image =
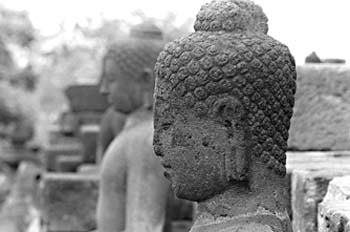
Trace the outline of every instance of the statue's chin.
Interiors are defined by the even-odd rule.
[[[186,188],[186,186],[178,184],[176,186],[173,182],[172,184],[172,188],[174,192],[174,193],[178,198],[193,201],[200,202],[205,200],[209,197],[201,193],[199,194],[195,194],[199,191],[198,190],[190,189]]]

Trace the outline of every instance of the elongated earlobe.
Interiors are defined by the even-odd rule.
[[[248,160],[246,155],[245,148],[243,147],[237,146],[239,147],[233,147],[230,154],[225,154],[225,160],[224,158],[225,166],[225,171],[226,177],[228,181],[242,181],[247,180],[248,170]]]
[[[243,128],[246,128],[241,124],[244,124],[244,109],[240,101],[233,97],[225,97],[216,101],[213,106],[214,115],[221,124],[226,127],[228,138],[232,145],[232,149],[229,153],[224,154],[225,171],[226,177],[228,181],[242,181],[247,180],[248,170],[248,159],[246,150],[245,139],[245,132]]]

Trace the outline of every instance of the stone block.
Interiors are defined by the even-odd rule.
[[[350,174],[350,165],[348,164],[347,168],[337,169],[332,167],[332,165],[328,162],[328,168],[320,169],[312,169],[313,164],[310,165],[311,169],[303,169],[305,170],[296,169],[292,171],[292,182],[291,191],[292,199],[293,221],[293,231],[300,232],[317,232],[317,221],[318,207],[319,203],[323,200],[326,194],[329,182],[335,177]]]
[[[299,152],[294,151],[290,152],[287,152],[287,163],[286,167],[291,172],[294,170],[312,170],[333,169],[340,169],[349,168],[350,164],[350,151],[303,151]]]
[[[53,173],[48,173],[43,176],[41,184],[42,210],[42,219],[44,226],[48,232],[86,232],[96,229],[96,223],[95,219],[96,213],[96,205],[98,194],[98,176],[94,175],[88,175]]]
[[[339,232],[350,231],[349,218],[350,220],[350,176],[335,177],[329,184],[328,188],[327,193],[323,201],[319,206],[318,217],[318,232]]]
[[[298,150],[350,150],[349,132],[350,128],[350,68],[346,66],[321,64],[323,65],[309,65],[299,66],[297,70],[298,72],[296,98],[293,117],[291,121],[291,127],[289,132],[290,136],[288,142],[290,148]]]
[[[71,144],[61,144],[49,145],[48,147],[44,149],[44,152],[42,156],[42,161],[45,167],[48,171],[55,171],[56,167],[57,167],[56,163],[58,155],[59,156],[72,156],[81,155],[82,149],[82,145],[79,143],[73,143]]]
[[[82,126],[80,125],[92,124],[99,125],[102,118],[103,113],[97,112],[81,112],[77,113],[74,113],[74,114],[77,119],[79,125]]]
[[[49,136],[48,143],[49,145],[66,144],[70,144],[79,142],[79,139],[73,136],[66,136],[62,131],[59,125],[50,125],[50,127],[48,130],[48,138]]]
[[[104,112],[108,107],[108,102],[105,96],[100,94],[99,91],[99,85],[73,85],[68,87],[65,91],[66,97],[68,98],[70,106],[70,110],[73,112],[82,112],[91,111]]]
[[[322,203],[319,206],[318,221],[318,232],[350,232],[350,223],[349,225],[350,217],[350,201],[346,200],[348,201],[333,201]]]
[[[61,156],[57,157],[55,170],[58,172],[76,172],[78,168],[83,162],[82,156],[80,155],[75,155],[69,156],[63,155],[65,156]]]
[[[83,164],[79,166],[77,171],[78,173],[87,174],[98,174],[99,172],[99,166],[95,164]]]
[[[44,225],[48,232],[58,232],[72,231],[77,232],[84,231],[88,231],[96,227],[95,210],[97,204],[98,188],[98,174],[90,172],[82,172],[77,174],[59,173],[48,173],[43,175],[41,184],[42,214]],[[170,220],[174,231],[188,231],[189,228],[192,222],[193,214],[193,203],[191,202],[175,198],[171,193],[169,199]]]
[[[97,139],[99,131],[99,125],[82,125],[80,129],[80,136],[83,147],[83,162],[86,163],[95,163],[96,161],[97,143]]]

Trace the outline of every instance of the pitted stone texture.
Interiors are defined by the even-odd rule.
[[[97,85],[73,85],[68,87],[65,91],[66,97],[68,98],[71,112],[90,112],[88,111],[95,112],[104,112],[108,107],[108,103],[106,97],[100,94],[99,91],[99,86]]]
[[[350,164],[347,168],[339,169],[330,169],[332,168],[317,170],[294,170],[292,174],[292,199],[293,221],[293,231],[304,232],[317,232],[317,221],[318,207],[319,203],[323,200],[327,192],[328,184],[334,177],[346,175],[350,174]],[[329,166],[329,162],[327,165]]]
[[[241,116],[247,118],[248,129],[252,135],[250,140],[254,155],[258,156],[270,167],[281,175],[285,175],[285,159],[286,143],[290,121],[293,111],[294,100],[293,96],[296,91],[294,58],[290,55],[288,48],[270,37],[260,34],[232,34],[219,31],[215,34],[200,31],[168,44],[158,58],[156,69],[158,75],[156,99],[160,105],[162,101],[169,101],[168,107],[179,108],[183,107],[194,111],[199,117],[210,116],[215,117],[213,110],[219,99],[225,96],[236,96],[242,103],[247,115]],[[155,114],[166,115],[161,111],[167,111],[166,107],[162,105],[162,109],[155,110]],[[162,118],[170,124],[173,118]],[[241,110],[241,114],[245,113]]]
[[[299,66],[297,69],[298,75],[295,107],[289,134],[288,146],[292,149],[301,150],[350,150],[350,140],[349,136],[350,126],[350,68],[345,66],[335,65],[311,65]]]
[[[220,31],[235,32],[240,31],[261,32],[266,34],[268,30],[268,26],[267,22],[268,20],[261,7],[255,4],[251,1],[238,0],[224,1],[219,1],[215,0],[202,6],[198,14],[197,15],[194,27],[195,31]]]
[[[42,160],[45,167],[48,171],[55,171],[57,166],[56,165],[57,157],[60,156],[72,156],[81,155],[82,149],[82,148],[81,144],[77,143],[73,143],[71,144],[61,144],[49,145],[46,149],[45,147],[44,152],[42,155]]]
[[[100,129],[101,128],[97,125],[84,125],[80,127],[80,136],[83,148],[83,162],[86,163],[95,163],[96,159],[97,147],[97,140]]]
[[[94,175],[62,174],[45,174],[43,177],[41,185],[42,185],[42,215],[43,223],[47,230],[47,231],[57,232],[55,231],[64,232],[84,232],[92,230],[96,228],[95,218],[97,197],[98,193],[98,176]]]
[[[323,201],[319,206],[318,219],[318,232],[339,232],[350,231],[349,218],[350,220],[350,176],[335,177],[329,184],[327,193]]]
[[[349,200],[345,201],[338,201],[334,200],[334,201],[325,202],[320,204],[319,206],[318,221],[318,232],[350,232],[350,202]]]

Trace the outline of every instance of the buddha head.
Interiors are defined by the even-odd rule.
[[[153,68],[159,53],[163,47],[162,31],[151,23],[147,22],[132,27],[129,35],[126,39],[122,39],[109,46],[103,60],[103,71],[101,77],[100,93],[107,95],[108,100],[115,110],[124,113],[129,113],[143,106],[152,106],[152,100],[154,85],[154,73]]]
[[[165,170],[164,174],[172,183],[172,187],[178,197],[194,201],[203,201],[235,184],[250,183],[251,163],[256,162],[261,163],[272,175],[283,176],[287,173],[285,168],[288,133],[293,110],[296,79],[295,62],[287,47],[267,35],[267,18],[260,7],[249,1],[238,0],[212,1],[203,6],[197,16],[194,28],[194,33],[167,44],[159,56],[155,67],[156,75],[154,117],[154,149]]]

